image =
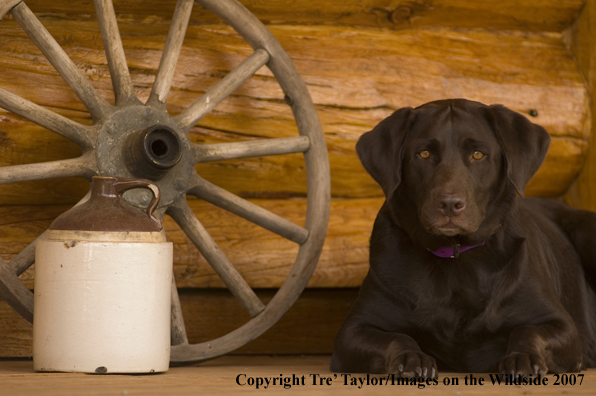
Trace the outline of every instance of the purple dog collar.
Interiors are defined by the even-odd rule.
[[[436,250],[432,250],[428,249],[431,253],[438,257],[445,258],[458,258],[461,253],[476,247],[482,246],[486,243],[484,242],[474,245],[466,246],[462,246],[459,244],[453,245],[455,246],[442,247]]]

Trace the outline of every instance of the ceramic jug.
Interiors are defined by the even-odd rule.
[[[51,225],[44,239],[39,240],[36,245],[34,301],[33,348],[34,369],[38,371],[52,371],[98,373],[143,373],[168,371],[170,356],[170,341],[171,293],[173,250],[172,243],[165,241],[161,222],[152,214],[159,202],[159,189],[150,181],[138,179],[122,179],[114,177],[93,177],[89,199],[58,217]],[[154,195],[147,209],[142,211],[127,204],[123,198],[123,192],[136,188],[148,188]]]

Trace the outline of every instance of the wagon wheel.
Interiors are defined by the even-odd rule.
[[[196,362],[215,357],[236,349],[254,339],[274,324],[298,298],[313,272],[323,245],[329,214],[329,166],[324,138],[314,106],[305,85],[291,61],[279,43],[256,17],[234,0],[196,0],[235,29],[255,50],[250,56],[179,115],[170,117],[165,105],[194,0],[178,0],[155,81],[148,101],[144,104],[135,96],[120,37],[112,2],[108,0],[94,0],[116,99],[114,107],[104,100],[51,36],[23,1],[0,0],[0,18],[9,11],[86,107],[94,123],[92,127],[81,125],[0,88],[0,106],[75,142],[84,153],[78,158],[43,163],[0,167],[0,184],[61,177],[80,176],[90,179],[95,174],[125,177],[144,177],[153,179],[163,192],[159,211],[172,217],[214,269],[252,318],[241,327],[215,340],[198,344],[188,343],[176,287],[172,286],[172,362]],[[200,198],[282,236],[301,246],[287,279],[266,307],[219,248],[186,203],[186,193]],[[263,65],[267,65],[284,91],[286,101],[292,109],[301,136],[243,142],[212,144],[196,144],[189,141],[188,132],[194,125]],[[307,177],[307,207],[305,227],[299,226],[205,180],[197,174],[194,165],[203,162],[294,153],[304,154]],[[33,295],[17,277],[34,263],[35,240],[8,263],[0,259],[0,296],[27,320],[33,321]],[[143,206],[148,197],[139,192],[126,198],[134,205]]]

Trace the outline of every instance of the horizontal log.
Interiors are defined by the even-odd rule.
[[[285,196],[278,191],[280,182],[291,184],[291,190],[285,190],[287,197],[307,193],[303,159],[298,154],[277,159],[222,161],[215,167],[202,164],[197,167],[200,174],[206,179],[228,190],[246,197],[274,197]],[[529,183],[526,192],[528,196],[558,197],[565,193],[574,180],[584,164],[588,149],[588,142],[583,139],[553,136],[547,156],[543,165]],[[328,138],[332,185],[332,194],[337,197],[382,197],[383,193],[380,187],[364,170],[354,152],[355,141],[338,142],[334,147]],[[345,149],[350,155],[335,151],[339,145],[350,146]],[[261,165],[267,160],[267,165]]]
[[[189,198],[189,205],[223,252],[252,288],[280,287],[295,260],[298,249],[297,244],[205,202]],[[338,199],[332,200],[330,220],[327,236],[320,261],[307,287],[351,287],[360,285],[368,269],[368,241],[374,219],[384,199],[375,198],[350,200]],[[0,255],[6,260],[10,260],[45,230],[54,218],[70,207],[62,205],[46,206],[32,206],[0,207]],[[226,287],[192,243],[170,218],[166,216],[165,225],[168,240],[174,242],[174,260],[177,285],[184,288],[201,287]],[[299,225],[304,226],[306,199],[282,199],[278,200],[250,200],[254,203]],[[30,267],[20,277],[28,288],[33,288],[34,267]]]
[[[261,336],[231,354],[328,354],[332,352],[334,338],[357,295],[357,289],[306,289],[295,303],[281,319]],[[199,343],[215,339],[232,331],[247,322],[250,318],[230,293],[224,290],[209,289],[197,290],[180,290],[180,299],[187,332],[190,343]],[[7,304],[0,300],[0,358],[9,357],[28,357],[32,355],[32,325],[18,316]],[[276,290],[256,290],[258,297],[265,303],[269,303]]]
[[[529,187],[528,195],[561,195],[575,178],[585,158],[585,141],[590,121],[587,92],[573,59],[558,33],[535,34],[481,30],[465,31],[446,29],[392,31],[321,26],[279,26],[270,27],[293,59],[306,82],[318,108],[330,155],[333,195],[337,197],[380,197],[382,192],[359,164],[353,147],[358,137],[400,106],[418,106],[427,101],[450,97],[465,97],[487,103],[501,103],[524,114],[538,114],[530,119],[544,126],[555,139],[546,165]],[[278,85],[266,68],[262,68],[191,131],[191,140],[196,143],[218,143],[264,138],[296,136],[295,122]],[[245,42],[224,25],[189,26],[167,104],[169,111],[175,115],[191,104],[252,52]],[[14,21],[2,21],[3,33],[9,44],[0,48],[0,87],[85,124],[91,122],[82,105]],[[203,177],[234,193],[247,197],[301,196],[305,193],[304,164],[300,153],[291,155],[203,164],[196,167]],[[0,111],[2,166],[76,157],[79,153],[75,145],[17,117]],[[44,24],[106,99],[113,102],[108,70],[96,22],[43,19]],[[168,26],[121,23],[120,27],[135,89],[139,96],[145,99],[149,96]],[[86,191],[85,182],[69,180],[0,186],[0,204],[48,204],[76,202]]]
[[[287,0],[279,0],[263,2],[258,0],[240,0],[247,8],[266,24],[312,24],[399,28],[410,27],[436,26],[480,27],[542,31],[561,31],[570,25],[577,16],[584,2],[583,0],[526,0],[522,2],[515,0],[465,0],[401,1],[379,0],[350,1],[340,2],[332,0],[303,0],[299,2]],[[173,14],[175,1],[145,0],[115,1],[115,8],[119,21],[134,22],[169,23]],[[93,18],[95,11],[91,2],[80,0],[61,1],[49,3],[43,0],[28,0],[27,3],[32,10],[61,18]],[[190,24],[203,24],[222,23],[217,17],[196,4],[190,20]]]
[[[280,287],[295,260],[299,245],[203,201],[189,198],[190,207],[226,256],[252,288]],[[318,265],[307,287],[352,287],[359,286],[368,269],[368,241],[376,215],[383,202],[383,198],[365,199],[335,199],[331,200],[330,220],[326,239]],[[0,254],[6,261],[15,256],[48,227],[52,220],[69,207],[62,205],[46,206],[32,206],[0,207]],[[168,239],[174,243],[174,253],[175,273],[178,286],[183,288],[206,287],[224,287],[223,283],[189,239],[170,218],[166,216],[165,225]],[[306,207],[306,199],[295,198],[274,200],[254,199],[250,201],[296,224],[303,226]],[[33,288],[33,267],[20,276],[28,288]],[[557,177],[551,173],[544,177]]]
[[[526,194],[530,196],[558,197],[564,194],[568,188],[575,180],[584,165],[588,150],[588,141],[582,139],[564,138],[553,137],[551,141],[550,147],[546,158],[542,166],[528,184]]]
[[[307,193],[303,156],[299,154],[288,155],[255,159],[231,160],[197,165],[197,171],[206,179],[227,190],[247,198],[279,198],[303,195]],[[554,197],[562,195],[573,181],[583,165],[588,146],[586,140],[574,138],[553,137],[548,155],[543,166],[531,181],[527,189],[528,196],[545,196]],[[65,204],[78,202],[88,190],[88,182],[82,178],[64,178],[47,180],[36,182],[28,182],[0,185],[0,204],[7,205]],[[341,142],[329,153],[331,165],[332,187],[335,196],[352,197],[381,197],[383,193],[380,188],[361,166],[353,150],[354,141]],[[43,152],[46,147],[36,144],[22,155],[28,156],[36,152]],[[344,153],[338,152],[340,146],[346,146]],[[291,188],[280,188],[280,184],[291,186]],[[13,163],[1,163],[6,167]],[[48,155],[48,161],[54,155]]]
[[[264,334],[245,346],[233,352],[233,354],[327,354],[332,352],[334,339],[349,310],[357,295],[357,289],[308,289],[303,292],[296,302],[282,318]],[[248,321],[249,317],[227,291],[190,289],[181,291],[180,295],[183,313],[190,343],[206,342],[230,332]],[[266,305],[274,295],[275,290],[257,289],[257,295]]]
[[[32,324],[17,314],[7,303],[0,299],[0,357],[28,357],[32,356]]]

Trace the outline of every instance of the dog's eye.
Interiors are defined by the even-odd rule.
[[[480,160],[480,159],[484,158],[485,154],[480,151],[475,150],[471,157],[475,160]]]
[[[431,154],[430,151],[426,150],[424,150],[418,153],[421,158],[426,159],[430,158]]]

